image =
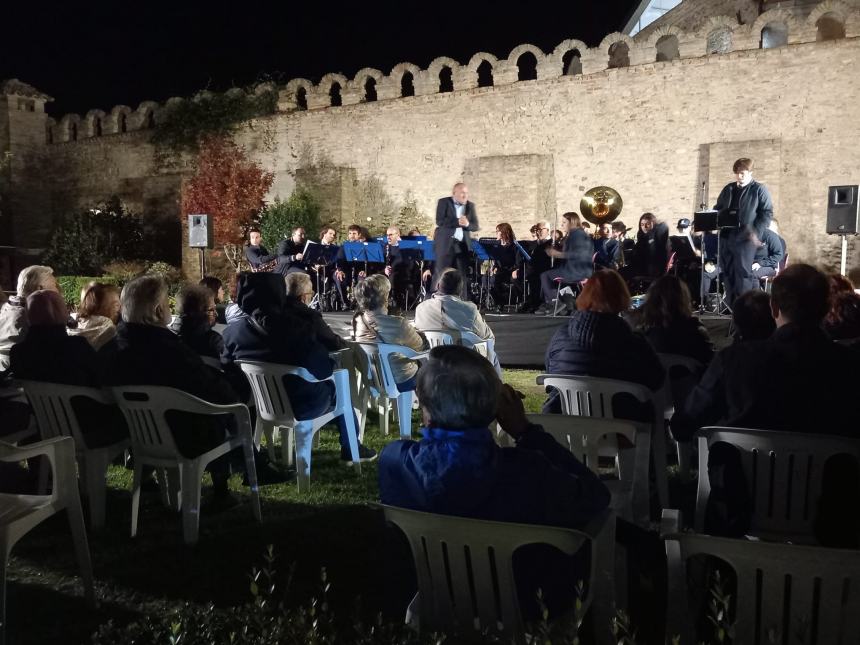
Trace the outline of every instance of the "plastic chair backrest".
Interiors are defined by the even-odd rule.
[[[59,436],[67,436],[72,437],[78,450],[83,450],[87,447],[72,406],[72,398],[84,397],[106,405],[113,405],[113,399],[101,389],[36,381],[22,380],[18,382],[24,390],[37,422],[42,439],[48,439]]]
[[[700,473],[708,473],[709,447],[718,442],[728,443],[739,450],[743,469],[752,506],[750,534],[758,537],[814,543],[814,524],[821,494],[824,465],[830,457],[841,454],[853,455],[860,462],[860,440],[845,437],[808,433],[784,432],[744,428],[706,427],[697,432]],[[696,502],[695,528],[699,533],[704,531],[705,511],[710,493],[710,482],[708,476],[700,476]]]
[[[367,356],[371,367],[371,375],[375,388],[382,394],[391,399],[397,399],[401,393],[397,388],[397,384],[391,366],[392,355],[398,354],[406,358],[419,357],[419,353],[406,346],[382,343],[360,342],[361,347]]]
[[[460,344],[459,339],[459,332],[452,330],[421,330],[428,343],[431,348],[441,345],[456,345]]]
[[[667,640],[679,634],[683,643],[699,642],[693,638],[695,616],[688,604],[690,597],[696,593],[688,584],[686,566],[691,556],[708,555],[726,562],[736,573],[737,591],[733,598],[736,616],[725,618],[726,624],[733,624],[732,642],[742,643],[835,644],[855,643],[860,632],[860,551],[782,544],[714,537],[688,533],[664,535],[668,564]]]
[[[310,382],[318,382],[306,369],[282,364],[240,360],[236,362],[249,380],[257,409],[261,418],[276,425],[293,425],[295,421],[295,416],[283,382],[283,377],[287,375],[296,376]]]
[[[680,407],[688,395],[698,382],[700,377],[704,370],[704,365],[698,361],[689,357],[680,355],[660,353],[658,356],[666,372],[666,381],[662,390],[663,404],[667,410]]]
[[[473,332],[447,329],[436,329],[432,330],[421,330],[431,348],[441,345],[458,345],[468,347],[473,349],[486,358],[488,358],[492,349],[491,341],[483,339]]]
[[[440,631],[459,634],[486,631],[500,636],[503,642],[522,637],[523,625],[513,572],[512,554],[523,545],[539,543],[552,545],[566,554],[574,554],[595,536],[574,529],[480,520],[428,513],[382,505],[387,520],[400,528],[408,539],[416,569],[420,603],[419,613],[421,630],[427,632]],[[591,579],[586,582],[586,589],[593,589],[595,563],[592,557]],[[603,522],[614,521],[614,516],[607,514],[601,517]]]
[[[586,376],[551,374],[540,374],[536,380],[538,384],[553,387],[559,391],[563,414],[614,419],[612,400],[618,394],[629,394],[642,403],[651,403],[656,408],[656,399],[653,392],[644,385],[624,381]],[[637,428],[641,427],[650,431],[655,424],[635,421],[631,421]],[[655,414],[654,419],[661,418]]]
[[[636,427],[630,422],[610,419],[552,414],[526,414],[529,421],[539,425],[559,443],[566,448],[593,472],[598,473],[598,460],[601,450],[610,442],[602,441],[607,437],[623,436],[632,444],[636,444]],[[647,451],[644,458],[647,459]]]

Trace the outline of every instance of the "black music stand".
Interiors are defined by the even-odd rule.
[[[702,233],[702,253],[699,313],[704,313],[707,294],[704,293],[706,252],[705,243],[705,235],[710,232],[739,227],[738,211],[734,209],[724,209],[719,211],[715,210],[704,210],[694,213],[693,220],[693,231]],[[722,285],[720,259],[720,234],[717,239],[716,274],[716,288],[717,300],[713,312],[718,316],[730,316],[732,311],[721,291]]]

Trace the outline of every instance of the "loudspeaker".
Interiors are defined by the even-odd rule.
[[[188,214],[188,246],[194,248],[212,248],[213,243],[212,226],[212,219],[206,214]]]
[[[847,186],[830,186],[828,196],[827,227],[825,231],[829,234],[857,234],[860,230],[860,199],[858,199],[858,185],[849,185]]]

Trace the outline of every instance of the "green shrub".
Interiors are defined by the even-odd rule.
[[[303,227],[309,239],[314,239],[321,227],[320,218],[320,205],[309,190],[297,187],[287,200],[276,199],[263,210],[260,217],[260,228],[263,241],[270,252],[274,252],[280,241],[290,236],[293,229],[299,227]]]

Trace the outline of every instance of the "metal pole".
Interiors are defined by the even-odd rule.
[[[842,276],[846,275],[847,254],[848,246],[847,239],[847,235],[842,235],[841,258],[840,272]]]

